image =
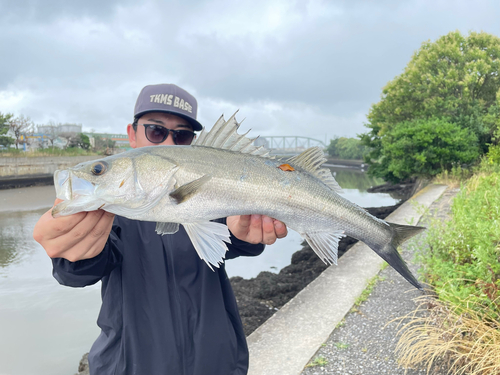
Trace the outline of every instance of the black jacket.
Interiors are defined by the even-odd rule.
[[[102,305],[97,322],[102,332],[92,347],[89,355],[90,371],[91,375],[122,375],[126,374],[151,375],[242,375],[248,372],[248,349],[234,295],[223,265],[214,272],[199,258],[182,226],[176,234],[160,236],[155,233],[155,223],[136,221],[116,216],[112,231],[103,251],[97,257],[72,263],[64,259],[53,259],[53,276],[63,285],[81,287],[102,281]],[[231,237],[232,245],[228,245],[229,250],[226,259],[242,255],[251,256],[260,254],[264,250],[264,245],[252,245]]]

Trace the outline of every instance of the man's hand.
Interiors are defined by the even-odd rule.
[[[72,262],[84,259],[93,258],[102,252],[112,227],[113,221],[115,215],[102,210],[98,210],[89,212],[83,212],[67,216],[57,218],[53,218],[51,214],[52,208],[39,219],[34,228],[33,236],[36,241],[40,243],[47,253],[50,258],[64,258]],[[63,200],[56,199],[54,206]]]
[[[254,244],[261,243],[269,245],[274,243],[276,239],[285,237],[287,234],[287,228],[285,224],[275,219],[262,215],[242,215],[240,216],[232,216],[227,218],[227,225],[232,234],[239,239]]]

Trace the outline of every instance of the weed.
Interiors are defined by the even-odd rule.
[[[477,313],[485,309],[478,306],[475,300],[462,300],[459,306],[430,297],[420,297],[420,303],[418,308],[411,316],[400,319],[410,319],[398,332],[401,336],[396,347],[400,365],[408,368],[425,365],[429,373],[434,368],[444,363],[451,373],[458,375],[468,374],[473,375],[498,375],[500,371],[500,321],[494,316]]]
[[[370,294],[372,293],[373,289],[377,282],[382,280],[383,278],[377,274],[371,279],[369,281],[366,288],[365,288],[361,294],[356,300],[354,304],[355,307],[359,307],[363,302],[367,300]]]
[[[347,349],[349,346],[349,344],[340,342],[336,342],[338,343],[335,343],[335,347],[337,347],[339,349]]]
[[[308,364],[305,366],[307,367],[324,366],[328,364],[328,360],[322,356],[320,355],[318,356],[317,356]]]
[[[499,316],[500,305],[497,301],[500,295],[500,173],[478,173],[467,182],[453,201],[451,219],[445,222],[437,218],[432,219],[428,229],[426,241],[429,249],[420,250],[417,256],[422,266],[422,272],[425,280],[434,287],[436,292],[440,299],[447,300],[459,307],[463,300],[475,301],[474,307],[491,310],[495,316]]]

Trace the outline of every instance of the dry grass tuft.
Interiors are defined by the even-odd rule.
[[[411,368],[426,366],[428,375],[433,370],[444,365],[452,374],[491,375],[500,375],[500,322],[496,320],[483,309],[471,308],[471,303],[466,301],[458,307],[428,296],[424,296],[419,299],[419,306],[415,312],[408,316],[398,319],[403,325],[399,332],[400,338],[396,348],[396,352],[399,358],[399,362],[402,367]]]

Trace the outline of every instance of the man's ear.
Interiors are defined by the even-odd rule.
[[[128,124],[127,128],[127,132],[130,146],[133,148],[135,148],[137,147],[136,136],[136,132],[133,128],[132,124]]]

